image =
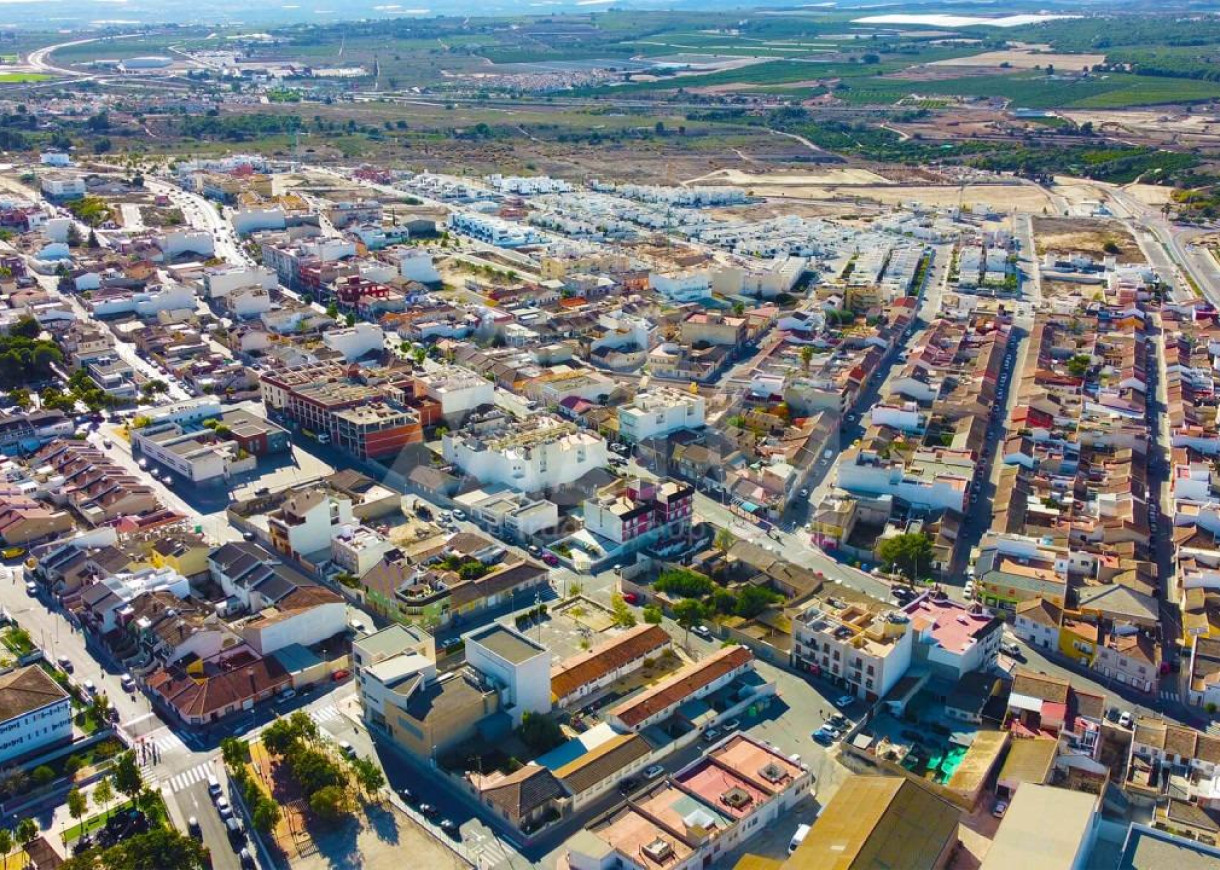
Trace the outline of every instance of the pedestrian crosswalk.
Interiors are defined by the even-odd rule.
[[[332,704],[320,708],[308,710],[308,715],[315,722],[320,725],[326,722],[339,718],[342,714],[336,705]]]
[[[153,744],[161,754],[175,752],[180,749],[185,750],[187,747],[180,737],[172,731],[168,732],[154,739]]]
[[[499,839],[489,835],[485,832],[478,832],[471,835],[472,844],[468,849],[470,859],[477,870],[490,870],[508,859],[508,852]]]
[[[1179,701],[1181,697],[1180,693],[1176,691],[1167,689],[1162,689],[1159,694],[1162,699],[1175,702]]]
[[[169,778],[166,782],[171,792],[177,793],[197,783],[205,781],[209,775],[214,773],[212,762],[208,761],[197,765],[189,770],[179,773]]]

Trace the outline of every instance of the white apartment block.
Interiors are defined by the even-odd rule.
[[[505,625],[494,624],[463,635],[467,664],[496,683],[502,690],[502,710],[512,717],[514,728],[519,726],[525,713],[545,714],[550,712],[552,704],[550,680],[551,666],[551,654],[550,650]]]
[[[0,723],[0,761],[5,763],[56,743],[70,741],[72,737],[72,710],[69,694],[36,664],[0,674],[0,708],[5,711],[6,719]]]
[[[47,174],[41,180],[41,189],[43,194],[48,197],[60,199],[69,199],[83,197],[86,193],[86,185],[83,177],[73,175],[55,174]]]
[[[448,419],[467,414],[480,406],[494,404],[494,384],[479,374],[465,367],[452,365],[416,375],[416,382],[427,396],[440,403],[442,414]]]
[[[275,511],[268,515],[268,526],[272,544],[277,551],[299,557],[330,549],[330,545],[335,529],[355,524],[351,500],[322,489],[310,489],[294,493]]]
[[[793,666],[830,680],[857,697],[872,701],[885,696],[911,665],[913,640],[909,616],[898,610],[891,610],[881,601],[847,602],[830,597],[813,603],[793,623],[794,635]]]
[[[346,328],[326,331],[322,334],[323,343],[329,348],[342,354],[346,362],[352,362],[373,352],[381,352],[384,348],[384,332],[381,327],[371,323],[362,322]]]
[[[258,287],[268,291],[275,289],[278,285],[277,276],[274,270],[258,265],[254,266],[222,266],[205,269],[203,279],[203,289],[208,298],[221,298],[240,288]]]
[[[686,392],[668,387],[658,387],[638,394],[632,402],[618,409],[619,430],[623,439],[635,443],[656,437],[662,437],[683,429],[699,429],[705,425],[705,399],[696,392]]]
[[[578,429],[575,425],[547,416],[536,416],[518,425],[511,425],[487,436],[466,432],[446,433],[443,440],[443,457],[484,484],[498,483],[520,491],[533,492],[572,483],[596,468],[604,467],[608,461],[606,442],[598,434]]]

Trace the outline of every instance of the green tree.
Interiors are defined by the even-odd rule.
[[[718,588],[712,592],[711,606],[714,612],[720,614],[732,614],[737,610],[738,602],[737,596],[727,589]]]
[[[55,779],[55,773],[53,769],[46,765],[39,765],[32,773],[31,778],[34,785],[38,788],[44,787]]]
[[[613,621],[616,626],[624,628],[629,628],[634,626],[637,622],[636,618],[625,601],[621,594],[616,593],[611,596],[611,604],[613,615]]]
[[[256,829],[265,834],[273,830],[283,814],[278,803],[264,794],[255,804],[251,812],[253,823]]]
[[[86,814],[88,804],[87,799],[83,792],[78,788],[73,788],[67,793],[66,803],[69,813],[73,819],[79,823],[80,819]]]
[[[333,319],[338,319],[339,314],[339,310],[337,304],[332,303],[327,306],[326,311],[327,316]]]
[[[352,760],[351,766],[357,783],[368,796],[375,793],[385,785],[386,781],[382,770],[375,762],[368,758],[359,757]]]
[[[322,820],[328,822],[334,822],[346,815],[349,811],[348,795],[343,789],[337,786],[331,785],[319,789],[310,796],[309,803],[311,810]]]
[[[646,605],[643,609],[643,617],[646,624],[660,625],[663,621],[663,612],[660,607],[653,605]]]
[[[926,534],[915,532],[898,535],[886,539],[877,547],[877,554],[891,570],[897,570],[913,582],[919,579],[920,571],[930,571],[934,553],[931,540]]]
[[[736,607],[736,615],[745,618],[752,618],[758,615],[768,608],[783,601],[783,596],[766,587],[755,585],[748,585],[739,592]]]
[[[32,404],[32,400],[30,392],[26,387],[16,387],[8,392],[8,401],[22,410],[29,410]]]
[[[714,547],[722,553],[727,553],[736,541],[735,537],[729,529],[725,527],[718,527],[714,541]]]
[[[686,598],[674,604],[673,609],[675,621],[686,631],[684,645],[689,645],[689,633],[691,629],[703,622],[707,615],[707,609],[701,601],[693,598]]]
[[[684,568],[673,568],[662,572],[653,586],[656,590],[672,597],[693,598],[703,598],[710,594],[714,585],[711,579],[704,575]]]
[[[0,828],[0,856],[7,857],[12,851],[14,843],[13,832],[6,828]]]
[[[355,314],[350,312],[346,314],[345,319],[346,324],[349,328],[354,326],[356,322],[356,318]]]
[[[803,370],[808,371],[814,354],[814,349],[812,345],[805,345],[801,347],[799,355],[802,367]]]
[[[233,770],[240,769],[248,758],[248,748],[244,742],[234,737],[226,737],[220,741],[220,747],[225,765]]]
[[[106,814],[107,820],[109,817],[109,806],[115,797],[110,779],[105,778],[99,781],[92,794],[93,803]]]
[[[518,735],[524,743],[538,754],[548,751],[564,742],[564,736],[558,724],[549,716],[542,714],[530,712],[526,712],[523,717],[522,723],[518,730]]]
[[[133,800],[144,788],[144,782],[133,751],[127,751],[118,756],[114,765],[113,778],[115,790]]]

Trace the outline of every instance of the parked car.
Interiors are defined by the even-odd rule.
[[[15,559],[25,555],[27,551],[24,547],[16,546],[11,546],[0,551],[0,555],[5,559]]]
[[[1131,728],[1133,724],[1133,714],[1129,711],[1123,711],[1119,717],[1119,725],[1125,728]]]
[[[36,582],[30,581],[25,584],[26,594],[32,596],[37,596],[38,592],[38,588]]]
[[[654,764],[645,769],[642,774],[645,779],[654,779],[663,775],[665,771],[661,765]]]
[[[414,805],[417,799],[415,794],[408,788],[404,787],[399,790],[399,794],[403,801],[409,805]]]
[[[86,679],[82,684],[82,688],[89,696],[93,696],[96,691],[96,687],[94,683],[91,679]]]
[[[626,603],[634,606],[640,604],[640,598],[638,594],[630,592],[623,594],[623,599]]]
[[[843,695],[836,699],[834,703],[837,708],[844,709],[852,705],[856,700],[854,696],[850,695]]]
[[[136,689],[136,684],[132,676],[125,672],[121,677],[120,681],[122,689],[129,693],[135,693]]]
[[[1014,659],[1023,659],[1024,657],[1022,649],[1016,642],[1010,641],[1003,641],[1000,647],[1002,653]]]
[[[67,673],[71,673],[74,668],[72,661],[67,655],[59,655],[57,658],[57,663],[60,668]]]
[[[256,866],[253,856],[248,847],[242,847],[239,853],[239,858],[240,866],[245,870],[253,870]]]
[[[425,818],[432,818],[438,815],[439,811],[435,805],[425,802],[418,805],[418,810]]]
[[[195,816],[188,817],[188,833],[193,837],[197,839],[202,839],[202,834],[198,820]]]
[[[705,742],[710,743],[718,739],[721,735],[719,729],[713,727],[704,732],[701,739]]]
[[[544,552],[542,556],[542,561],[549,566],[554,567],[559,565],[559,558],[550,552]]]
[[[711,631],[704,625],[700,624],[692,628],[691,631],[698,636],[706,640],[710,640],[712,637]]]
[[[999,799],[994,805],[992,809],[992,815],[996,818],[1002,818],[1009,806],[1008,802]]]
[[[230,818],[233,814],[232,808],[227,798],[221,796],[216,799],[215,804],[221,818],[226,820]]]
[[[341,740],[338,745],[341,752],[345,755],[354,757],[356,753],[354,748],[347,740]]]
[[[438,827],[448,836],[452,838],[456,838],[460,837],[460,830],[457,824],[453,820],[445,818],[440,821]]]
[[[296,697],[297,693],[295,689],[290,688],[280,693],[279,698],[282,701],[287,701]]]
[[[618,785],[618,790],[623,794],[629,794],[635,791],[639,786],[638,780],[629,777],[620,781]]]
[[[732,718],[722,723],[719,727],[726,733],[727,733],[739,730],[740,726],[740,721],[736,718]]]
[[[338,682],[349,677],[350,675],[350,670],[344,669],[339,669],[332,673],[332,681]]]

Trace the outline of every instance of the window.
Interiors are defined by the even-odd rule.
[[[875,673],[874,665],[870,664],[867,668],[867,674],[872,677]]]

